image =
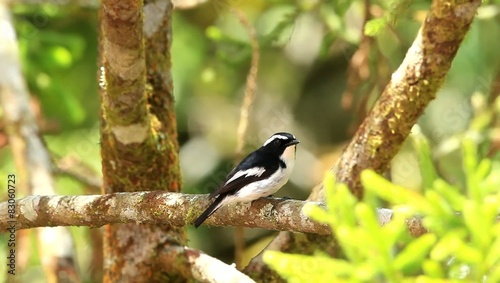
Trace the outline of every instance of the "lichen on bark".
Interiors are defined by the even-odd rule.
[[[101,150],[104,193],[125,192],[148,190],[167,190],[177,192],[181,190],[176,123],[174,108],[173,88],[170,71],[171,12],[172,8],[170,1],[152,1],[146,2],[135,0],[103,0],[100,12],[100,62],[104,80],[100,90],[102,106],[101,117]],[[150,282],[163,281],[166,269],[158,259],[158,255],[164,251],[164,247],[170,245],[184,245],[186,240],[185,228],[162,225],[116,224],[106,226],[104,243],[106,260],[104,282],[132,281],[137,282]],[[147,9],[149,16],[159,19],[153,27],[146,27],[145,23],[152,23],[143,15],[147,5],[156,5],[165,9]],[[147,28],[153,28],[156,32],[145,32]]]

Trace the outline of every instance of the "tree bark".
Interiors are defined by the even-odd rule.
[[[180,191],[180,176],[174,102],[170,69],[171,16],[172,4],[164,0],[145,2],[134,0],[104,0],[101,5],[100,16],[101,101],[102,105],[101,117],[103,192],[108,193],[168,189],[174,192]],[[171,278],[168,269],[158,259],[168,245],[185,245],[186,237],[185,228],[162,225],[138,224],[129,223],[110,225],[105,228],[104,244],[105,258],[104,282],[159,282],[181,280],[175,276]]]
[[[213,201],[204,195],[196,195],[153,191],[152,192],[115,193],[106,195],[50,196],[30,196],[18,200],[19,213],[16,219],[16,229],[27,229],[41,227],[68,226],[79,226],[98,227],[109,224],[124,223],[149,224],[163,225],[171,227],[183,227],[191,224],[198,215]],[[331,235],[331,228],[326,225],[313,221],[302,212],[306,205],[317,205],[324,208],[325,203],[271,198],[255,200],[251,205],[242,203],[222,207],[203,223],[214,226],[239,226],[324,235]],[[408,228],[413,236],[419,236],[427,232],[417,216],[408,220]],[[1,202],[0,207],[0,231],[4,231],[9,228],[9,215],[7,211],[8,202]],[[388,223],[392,218],[393,211],[389,209],[378,209],[378,217],[381,225]]]
[[[99,227],[107,224],[126,223],[155,224],[173,227],[182,227],[191,224],[198,215],[213,201],[204,195],[198,195],[158,192],[115,193],[104,195],[67,196],[31,196],[18,200],[20,211],[17,220],[17,228],[22,229],[49,226],[82,226]],[[324,206],[319,203],[269,198],[254,201],[252,205],[246,204],[240,204],[220,208],[218,212],[206,220],[205,224],[216,226],[244,226],[253,228],[257,227],[272,230],[282,230],[323,234],[331,234],[330,227],[313,221],[301,211],[306,204]],[[9,227],[7,208],[8,203],[3,201],[0,205],[0,229]]]
[[[234,265],[228,265],[217,259],[209,256],[204,253],[197,250],[186,247],[169,247],[167,253],[164,253],[164,257],[161,258],[166,266],[181,265],[185,268],[178,269],[179,272],[184,274],[184,277],[190,277],[198,282],[215,283],[232,283],[236,282],[241,283],[256,283],[251,278],[236,269]],[[186,264],[178,264],[178,262],[184,263]]]

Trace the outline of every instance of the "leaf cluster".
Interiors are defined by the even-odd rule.
[[[500,224],[497,219],[500,196],[498,189],[500,170],[498,162],[478,157],[476,145],[471,139],[465,138],[462,143],[463,157],[463,168],[466,178],[466,188],[465,192],[439,178],[431,160],[429,146],[424,137],[416,137],[415,144],[418,149],[424,189],[422,194],[391,183],[371,170],[362,173],[362,182],[367,194],[364,201],[358,201],[344,184],[336,184],[332,173],[325,178],[327,206],[325,210],[314,205],[307,209],[307,213],[313,218],[330,226],[344,254],[338,258],[331,258],[318,254],[313,256],[288,254],[267,251],[263,259],[283,277],[293,282],[449,282],[453,281],[482,282],[500,282]],[[379,198],[393,205],[393,219],[384,226],[380,226],[377,211],[377,202]],[[417,238],[411,236],[407,228],[407,220],[413,217],[421,219],[422,223],[429,232]]]

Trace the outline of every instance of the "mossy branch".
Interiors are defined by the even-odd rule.
[[[447,1],[437,0],[432,2],[428,15],[401,65],[393,74],[391,80],[369,114],[361,125],[350,143],[333,169],[339,182],[346,184],[358,198],[362,198],[363,192],[360,180],[360,173],[366,169],[372,169],[379,173],[383,173],[388,167],[393,157],[397,154],[403,143],[429,103],[436,97],[436,93],[443,83],[455,56],[473,20],[481,1],[477,0],[467,1]]]
[[[67,226],[79,226],[98,227],[108,224],[125,223],[158,224],[174,227],[182,227],[191,224],[194,220],[212,201],[205,195],[198,195],[152,191],[146,192],[120,193],[101,195],[53,196],[29,196],[15,201],[19,211],[13,218],[8,212],[8,202],[0,202],[0,231],[5,231],[14,226],[16,230],[40,227]],[[324,203],[272,198],[265,198],[254,201],[250,204],[240,204],[223,207],[206,221],[206,224],[216,226],[241,226],[253,228],[310,233],[322,235],[331,235],[331,229],[326,225],[315,222],[304,214],[303,209],[305,205],[318,205],[324,207]],[[419,220],[415,218],[408,221],[408,227],[412,234],[417,236],[426,232]],[[379,209],[378,213],[381,225],[387,224],[392,217],[392,209]]]

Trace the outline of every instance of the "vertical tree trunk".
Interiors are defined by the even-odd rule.
[[[170,70],[171,12],[172,6],[169,1],[160,1],[144,3],[138,0],[103,0],[100,13],[100,79],[102,108],[101,117],[101,149],[104,193],[158,190],[180,191],[180,178],[176,122],[172,85]],[[183,245],[186,239],[185,229],[162,226],[134,224],[120,224],[105,227],[104,246],[105,257],[104,282],[155,282],[174,281],[175,275],[166,271],[158,256],[170,245]]]

